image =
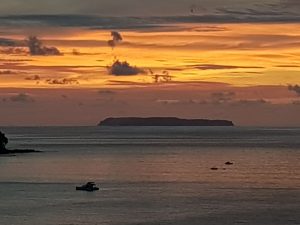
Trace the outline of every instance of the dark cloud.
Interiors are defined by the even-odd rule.
[[[17,71],[9,70],[0,70],[0,75],[15,75],[19,73]]]
[[[74,85],[74,84],[78,85],[79,83],[79,81],[77,79],[73,78],[65,78],[61,79],[47,79],[46,82],[47,84],[54,85]]]
[[[15,40],[4,38],[0,38],[0,46],[4,47],[2,46],[12,47],[17,45],[17,42]]]
[[[222,8],[218,8],[217,10],[218,12],[226,15],[239,16],[250,16],[271,17],[275,17],[282,16],[283,12],[281,11],[273,10],[273,9],[269,7],[265,7],[268,5],[260,5],[260,7],[266,6],[262,9],[256,8],[249,8],[241,10],[239,9]]]
[[[41,79],[42,78],[38,75],[35,75],[27,77],[26,76],[25,80],[36,81],[40,81]]]
[[[298,95],[300,96],[300,86],[298,85],[289,85],[288,88],[289,90],[294,92]]]
[[[35,56],[45,56],[62,55],[62,54],[57,48],[53,47],[49,47],[43,46],[43,43],[35,36],[29,36],[27,40],[26,39],[27,47],[28,45],[30,55]]]
[[[20,93],[18,94],[17,94],[13,96],[12,96],[8,99],[13,102],[28,103],[33,103],[35,100],[28,94],[24,93]]]
[[[111,35],[114,41],[119,42],[123,40],[122,36],[119,32],[115,31],[113,31],[112,30]]]
[[[0,48],[1,46],[0,51],[1,54],[14,55],[26,55],[27,53],[27,52],[24,47],[26,47],[26,43],[24,41],[11,39],[4,38],[0,38]]]
[[[21,56],[26,55],[28,54],[27,50],[23,49],[25,48],[19,47],[7,47],[3,48],[0,48],[0,54],[13,55],[19,55]]]
[[[173,76],[170,75],[168,71],[164,70],[164,71],[161,72],[163,73],[155,73],[150,69],[149,71],[151,76],[152,76],[154,83],[168,83],[172,81]]]
[[[222,9],[223,13],[215,14],[196,15],[188,16],[179,16],[149,17],[104,17],[94,16],[72,15],[25,15],[3,16],[0,17],[0,23],[7,26],[27,26],[49,26],[72,27],[87,27],[91,29],[104,29],[111,30],[116,29],[120,30],[127,29],[148,29],[168,27],[173,24],[184,23],[245,23],[277,22],[300,22],[300,16],[298,13],[297,15],[289,13],[262,11],[257,11],[257,9],[245,11],[235,11],[228,9]]]
[[[120,62],[122,61],[116,60],[112,65],[108,67],[108,70],[109,74],[119,76],[125,76],[136,75],[145,73],[146,72],[142,69],[135,66],[131,66],[127,61]]]
[[[62,15],[24,15],[4,16],[0,16],[0,23],[4,25],[10,26],[12,24],[17,27],[18,26],[34,26],[35,23],[37,27],[38,26],[48,26],[71,27],[88,27],[92,29],[105,29],[109,30],[118,29],[141,29],[159,27],[161,26],[159,22],[161,20],[158,18],[154,18],[122,17],[105,17],[82,15]]]
[[[212,26],[203,26],[195,28],[192,28],[191,31],[198,32],[217,32],[228,31],[228,28],[219,26],[214,26],[210,25]]]
[[[112,39],[108,41],[108,45],[112,48],[113,48],[122,41],[123,41],[122,35],[120,33],[116,31],[112,31],[111,34]]]

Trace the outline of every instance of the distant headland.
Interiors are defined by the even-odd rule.
[[[118,118],[108,118],[102,121],[97,125],[100,126],[234,126],[234,123],[232,121],[224,120],[218,120],[196,119],[182,119],[174,117],[151,117],[147,118],[135,117],[122,117]]]
[[[6,146],[8,143],[8,139],[5,134],[0,131],[0,155],[18,154],[30,153],[34,153],[39,152],[41,151],[37,151],[32,149],[18,149],[8,150],[6,147]]]

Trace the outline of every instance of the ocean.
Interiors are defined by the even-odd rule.
[[[300,128],[194,127],[2,127],[1,129],[9,139],[9,148],[28,148],[43,151],[39,153],[10,156],[0,156],[0,224],[7,225],[144,225],[233,225],[237,224],[254,225],[300,225]],[[89,181],[96,182],[101,191],[91,193],[76,191],[75,187]],[[234,165],[225,165],[229,161]]]

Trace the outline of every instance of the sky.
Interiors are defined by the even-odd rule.
[[[234,0],[211,0],[207,1],[179,0],[150,1],[142,0],[62,0],[58,1],[24,0],[1,0],[0,17],[0,126],[88,125],[95,125],[105,117],[142,116],[174,116],[184,118],[231,119],[237,126],[272,126],[289,127],[300,126],[300,2],[295,0],[264,0],[256,1]]]
[[[218,13],[227,13],[239,15],[244,14],[252,15],[257,14],[261,16],[281,14],[282,15],[291,15],[291,11],[297,15],[300,5],[298,0],[254,0],[250,1],[244,0],[166,0],[163,1],[159,0],[78,0],[54,0],[50,1],[42,0],[1,0],[1,14],[9,15],[22,14],[84,14],[120,16],[152,16],[157,15],[161,16],[172,15],[185,15],[192,5],[201,13],[217,14]]]

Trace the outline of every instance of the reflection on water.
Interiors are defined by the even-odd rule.
[[[300,224],[298,213],[300,206],[298,200],[300,196],[300,129],[192,128],[101,128],[83,127],[81,128],[3,128],[10,138],[10,147],[32,147],[45,152],[36,154],[20,155],[13,157],[0,157],[0,220],[5,224],[152,224],[231,224],[278,225]],[[79,193],[74,190],[75,186],[90,180],[98,182],[103,190],[96,193]],[[226,161],[233,161],[234,165],[226,166]],[[216,171],[209,169],[212,167],[220,168]]]

